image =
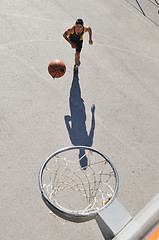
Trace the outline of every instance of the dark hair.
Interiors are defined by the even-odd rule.
[[[81,19],[77,19],[76,24],[75,22],[76,25],[79,24],[83,26],[84,24],[83,20]]]

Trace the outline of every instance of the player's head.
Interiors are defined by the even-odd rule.
[[[84,23],[82,19],[77,19],[76,23],[74,24],[77,25],[82,25],[83,27]]]

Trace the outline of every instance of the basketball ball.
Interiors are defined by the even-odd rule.
[[[48,66],[48,71],[50,75],[54,78],[58,78],[62,77],[65,73],[66,71],[66,67],[63,61],[56,59],[52,61],[51,61]]]

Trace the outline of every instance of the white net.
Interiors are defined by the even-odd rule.
[[[96,152],[84,149],[71,149],[71,150],[59,153],[51,158],[46,165],[43,172],[42,181],[42,185],[46,195],[53,205],[62,210],[66,212],[72,213],[79,214],[87,213],[95,211],[99,209],[107,203],[111,198],[113,194],[116,185],[116,181],[113,169],[110,165],[109,162]]]

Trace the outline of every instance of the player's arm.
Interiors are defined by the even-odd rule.
[[[69,42],[72,46],[72,43],[69,38],[68,36],[71,34],[72,34],[73,30],[73,27],[70,28],[66,31],[64,32],[63,36],[67,42]]]
[[[92,37],[92,31],[91,27],[87,26],[86,28],[85,26],[85,32],[88,32],[89,34],[89,44],[93,44]]]

